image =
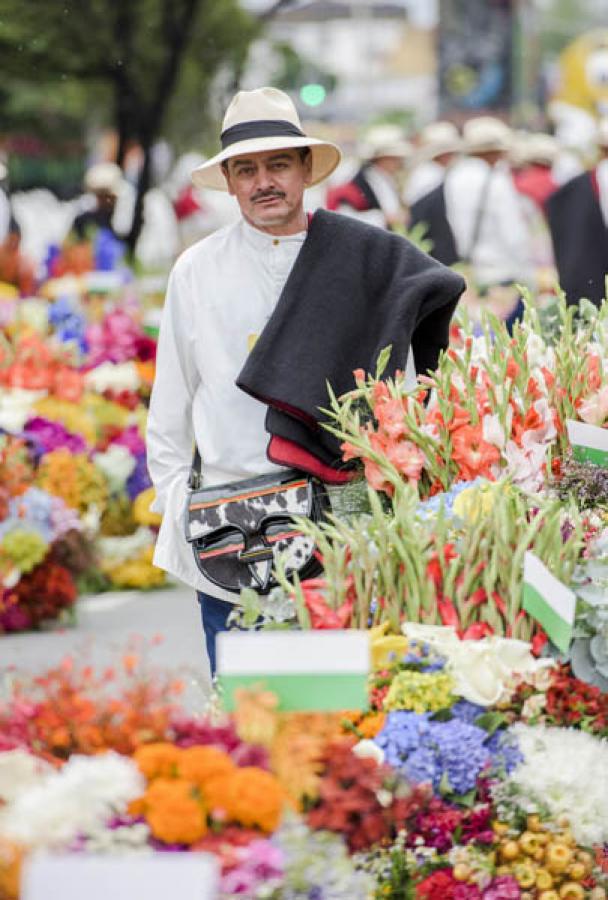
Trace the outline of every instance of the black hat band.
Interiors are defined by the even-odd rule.
[[[222,150],[238,142],[257,138],[270,137],[307,137],[302,130],[292,123],[285,120],[253,120],[234,125],[222,132],[221,137]]]

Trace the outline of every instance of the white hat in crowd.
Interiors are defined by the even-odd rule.
[[[555,161],[559,152],[559,144],[555,137],[549,134],[537,132],[539,133],[529,133],[524,151],[526,161],[530,163],[536,163],[542,165],[551,166]]]
[[[108,192],[118,196],[124,180],[122,170],[117,164],[109,162],[103,162],[94,165],[87,170],[84,179],[84,185],[86,190],[92,193],[103,192]]]
[[[462,141],[457,127],[449,121],[437,121],[426,125],[418,134],[418,156],[422,159],[430,160],[447,153],[459,153],[462,148]]]
[[[192,180],[197,187],[228,190],[221,166],[222,162],[244,154],[292,148],[310,147],[312,155],[312,185],[317,184],[331,174],[341,160],[341,153],[337,145],[307,136],[302,129],[298,114],[292,101],[286,93],[271,87],[265,87],[254,90],[238,92],[229,105],[224,117],[221,135],[222,150],[217,154],[197,167],[192,173]]]
[[[496,151],[505,152],[510,149],[512,138],[512,132],[508,125],[499,119],[491,116],[480,116],[468,120],[463,127],[463,141],[466,151],[470,153]]]
[[[405,159],[413,154],[413,145],[405,139],[402,129],[398,125],[388,124],[375,125],[367,131],[361,143],[360,152],[361,158],[368,160],[378,159],[384,157],[395,157]]]

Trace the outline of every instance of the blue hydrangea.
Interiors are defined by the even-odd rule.
[[[46,543],[51,543],[54,538],[54,531],[52,522],[53,502],[52,496],[39,488],[31,487],[22,495],[12,498],[9,505],[7,518],[0,523],[0,539],[6,534],[14,529],[26,527],[28,531],[37,531]]]
[[[71,297],[62,296],[49,306],[49,321],[54,327],[57,338],[63,342],[75,342],[83,353],[88,349],[85,334],[87,325],[85,317],[76,307]]]
[[[416,750],[423,741],[423,737],[430,727],[430,713],[421,714],[403,710],[392,712],[387,716],[384,726],[375,738],[375,742],[384,750],[386,762],[395,768],[401,768],[410,754]]]
[[[499,772],[504,770],[507,774],[511,773],[523,760],[523,755],[520,750],[515,735],[509,730],[498,730],[485,742],[492,755],[493,759],[493,769]]]
[[[490,737],[486,731],[473,724],[476,717],[485,711],[483,707],[460,700],[452,709],[454,717],[447,721],[434,720],[429,713],[419,714],[409,711],[397,711],[388,714],[384,727],[374,740],[384,750],[386,762],[403,773],[411,781],[417,783],[430,782],[436,792],[447,790],[456,794],[465,794],[475,787],[478,776],[486,769],[511,771],[522,758],[513,737],[507,732],[498,732]]]
[[[475,724],[475,720],[481,715],[487,712],[486,708],[477,704],[472,703],[467,700],[461,699],[452,706],[451,711],[453,716],[469,724]]]
[[[459,794],[464,794],[474,788],[479,774],[491,761],[491,754],[485,743],[488,734],[480,728],[455,719],[445,722],[433,723],[429,742],[435,751],[438,771],[433,782],[433,788],[438,789],[441,782],[447,780],[450,791]]]
[[[438,514],[442,506],[443,508],[445,517],[450,519],[453,515],[453,507],[454,501],[459,494],[463,491],[481,484],[487,483],[486,479],[481,478],[477,478],[471,481],[465,481],[459,482],[451,487],[449,491],[439,493],[421,502],[418,506],[418,514],[421,518],[426,519],[431,518]]]

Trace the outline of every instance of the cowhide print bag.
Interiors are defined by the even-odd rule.
[[[272,573],[276,555],[282,552],[287,576],[296,572],[301,580],[317,575],[321,567],[316,557],[313,540],[299,531],[292,516],[306,517],[318,522],[330,505],[323,482],[304,473],[291,469],[242,481],[206,488],[197,488],[200,481],[200,466],[193,465],[189,499],[186,511],[186,539],[192,546],[197,567],[206,578],[223,589],[237,593],[246,588],[252,588],[262,594],[268,593],[277,583]]]

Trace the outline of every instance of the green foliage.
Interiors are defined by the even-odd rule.
[[[120,4],[109,0],[91,0],[78,4],[68,0],[0,0],[0,50],[3,62],[3,85],[0,95],[0,118],[12,128],[31,129],[37,134],[50,124],[78,135],[78,127],[116,125],[119,130],[139,139],[152,129],[156,138],[162,128],[165,111],[168,126],[200,140],[211,82],[223,68],[241,67],[249,44],[260,25],[242,9],[237,0],[129,0]]]

